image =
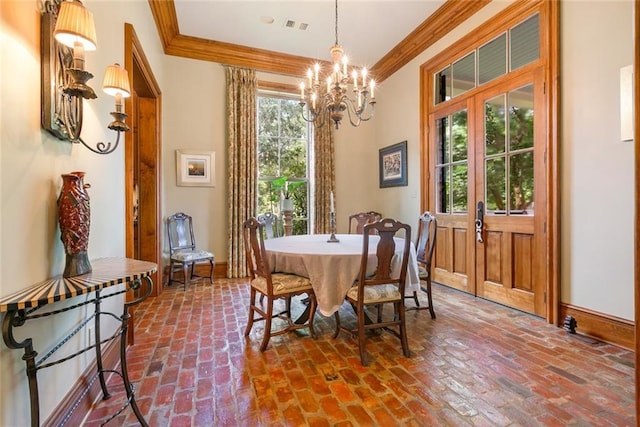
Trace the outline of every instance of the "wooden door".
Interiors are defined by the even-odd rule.
[[[434,281],[474,294],[476,293],[475,278],[475,267],[473,231],[473,181],[475,164],[473,160],[473,130],[469,125],[472,121],[473,108],[473,98],[450,105],[433,114],[430,123],[430,143],[431,151],[430,158],[434,160],[431,165],[431,181],[436,191],[432,191],[431,210],[436,213],[438,225],[436,248],[432,263],[434,267],[433,276]]]
[[[546,223],[546,178],[545,159],[546,131],[545,114],[534,115],[536,111],[545,112],[543,68],[515,73],[510,79],[487,87],[460,101],[439,108],[430,115],[429,124],[431,194],[429,208],[437,214],[438,230],[433,275],[434,281],[540,316],[546,316],[546,248],[544,235]]]
[[[509,79],[508,85],[499,85],[476,96],[475,115],[477,134],[475,145],[475,212],[474,225],[476,261],[476,294],[481,297],[541,316],[546,316],[546,248],[545,241],[546,195],[545,162],[546,130],[544,100],[544,83],[542,69]]]

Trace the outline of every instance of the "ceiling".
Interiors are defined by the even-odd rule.
[[[309,58],[330,60],[329,49],[335,42],[335,16],[336,6],[333,0],[295,0],[284,1],[256,0],[252,1],[184,0],[174,0],[179,33],[183,35]],[[338,30],[339,42],[343,47],[350,63],[362,66],[372,67],[447,1],[443,0],[339,0],[338,5]],[[301,24],[307,24],[306,29],[301,29]],[[290,20],[290,26],[285,25]]]

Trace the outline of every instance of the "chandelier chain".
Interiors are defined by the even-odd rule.
[[[335,3],[335,45],[338,45],[338,1],[336,0]]]

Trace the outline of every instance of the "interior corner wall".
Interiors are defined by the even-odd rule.
[[[56,201],[61,185],[61,174],[73,171],[86,171],[85,182],[90,184],[91,221],[89,259],[124,256],[124,160],[122,146],[110,155],[94,154],[80,145],[58,140],[40,127],[41,106],[40,15],[40,1],[2,0],[0,6],[0,254],[0,297],[4,297],[61,273],[64,267],[65,257],[58,230]],[[94,13],[98,42],[98,51],[86,53],[86,68],[95,75],[89,83],[99,95],[97,99],[85,102],[82,136],[87,142],[114,141],[114,133],[105,127],[112,119],[109,112],[114,110],[114,99],[100,90],[105,68],[115,62],[123,63],[124,22],[132,22],[155,70],[160,68],[159,59],[162,52],[149,7],[146,2],[119,2],[87,0],[83,4]],[[0,425],[10,427],[30,425],[29,394],[22,350],[11,350],[2,342],[0,346],[0,373],[3,390],[0,396]],[[38,372],[41,423],[45,421],[93,359],[88,353],[77,358]],[[60,337],[77,326],[87,313],[80,309],[28,323],[16,331],[16,339],[33,337],[35,350],[42,356],[55,345]],[[61,354],[69,354],[87,344],[87,334],[80,334],[64,345]],[[118,313],[122,310],[122,297],[115,297],[103,304],[104,309]],[[83,296],[56,305],[58,309],[91,297]],[[114,322],[106,324],[104,334],[109,335],[116,327]]]

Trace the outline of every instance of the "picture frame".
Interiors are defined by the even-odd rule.
[[[215,187],[215,151],[185,150],[176,150],[176,170],[177,186],[206,187]]]
[[[402,142],[385,147],[379,150],[379,188],[402,186],[408,186],[407,173],[407,140]]]

